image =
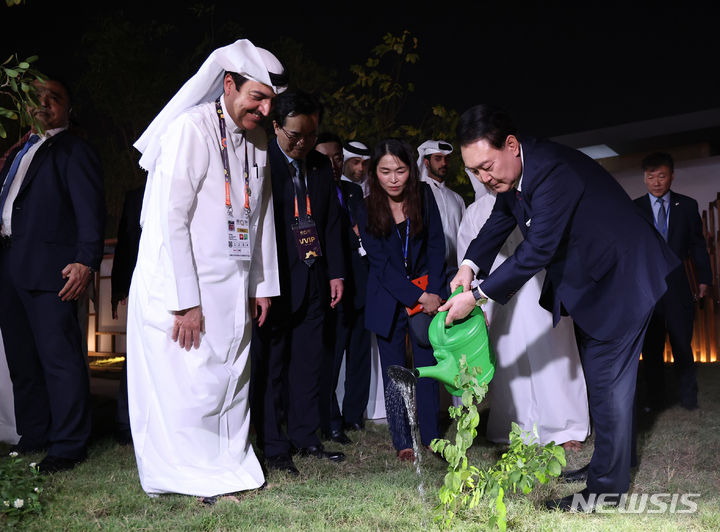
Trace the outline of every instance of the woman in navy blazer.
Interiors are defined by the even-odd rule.
[[[416,338],[409,325],[406,309],[420,303],[425,313],[432,316],[447,295],[445,276],[445,247],[441,218],[432,193],[420,180],[412,149],[406,142],[398,139],[385,139],[375,146],[369,168],[370,193],[365,203],[366,209],[358,214],[358,224],[363,245],[367,252],[369,260],[365,322],[367,328],[376,333],[381,362],[389,429],[399,458],[405,460],[414,460],[410,430],[404,406],[392,402],[391,382],[387,374],[387,368],[392,365],[406,366],[406,334],[410,331],[414,363],[418,366],[434,365],[435,361],[431,347]],[[438,435],[438,421],[439,399],[437,381],[424,378],[419,380],[416,391],[418,419],[422,444],[428,446]],[[424,290],[412,283],[412,279],[428,273],[428,287]]]

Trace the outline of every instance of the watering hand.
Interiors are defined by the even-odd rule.
[[[468,291],[475,276],[472,270],[469,266],[465,265],[461,265],[458,271],[453,279],[450,284],[451,294],[455,291],[458,286],[462,286],[464,291]]]
[[[445,324],[449,326],[456,320],[464,318],[472,311],[476,304],[475,299],[471,292],[466,291],[451,298],[444,304],[438,308],[439,312],[447,311],[448,313],[445,320]]]

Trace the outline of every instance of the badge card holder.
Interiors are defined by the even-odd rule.
[[[229,260],[237,260],[250,261],[252,249],[250,234],[250,202],[249,169],[247,149],[247,139],[244,139],[245,145],[244,179],[245,203],[240,216],[235,216],[231,201],[230,191],[231,179],[227,149],[227,138],[223,111],[218,98],[215,103],[220,125],[221,137],[221,145],[220,150],[224,168],[225,186],[225,196],[228,256]]]
[[[322,255],[321,247],[316,225],[314,221],[311,217],[311,206],[309,196],[298,181],[303,177],[295,177],[294,175],[293,180],[295,191],[295,217],[296,223],[290,225],[294,235],[299,257],[308,267],[312,266],[315,260]],[[298,196],[305,195],[305,211],[304,216],[299,216],[298,203]]]

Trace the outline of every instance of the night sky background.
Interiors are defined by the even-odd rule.
[[[231,20],[242,33],[237,35],[264,46],[285,35],[302,43],[308,56],[344,74],[351,63],[363,62],[384,33],[408,30],[420,39],[420,62],[407,71],[418,87],[410,109],[439,104],[461,111],[476,103],[494,102],[508,109],[524,132],[546,137],[720,106],[720,86],[718,74],[718,20],[708,4],[674,1],[675,7],[662,7],[656,2],[640,6],[629,3],[577,2],[564,6],[555,2],[522,4],[511,2],[415,2],[410,9],[386,2],[382,9],[371,3],[297,3],[289,10],[267,1],[247,9],[248,2],[137,2],[132,0],[120,3],[96,2],[80,9],[80,3],[28,0],[24,7],[0,7],[3,54],[18,52],[20,56],[40,54],[39,69],[62,70],[70,82],[86,68],[82,58],[82,36],[101,15],[114,14],[118,20],[136,18],[181,24],[185,30],[177,42],[178,53],[198,45],[203,34]],[[214,24],[204,20],[193,26],[187,7],[215,5]],[[186,79],[203,60],[202,56],[178,78]],[[176,80],[168,80],[169,95],[177,89]],[[107,98],[123,87],[107,87]],[[232,42],[228,38],[212,47]]]
[[[72,117],[75,132],[88,139],[99,152],[105,175],[108,237],[114,237],[125,191],[143,184],[145,176],[137,164],[139,155],[131,144],[165,104],[214,49],[244,37],[276,53],[299,82],[325,88],[330,71],[334,88],[353,80],[348,67],[365,62],[384,34],[400,35],[406,29],[419,40],[419,62],[406,67],[403,80],[413,82],[416,88],[403,107],[397,122],[417,127],[437,104],[460,113],[476,103],[494,103],[510,111],[521,134],[550,137],[720,107],[718,18],[709,3],[683,2],[670,7],[603,2],[536,3],[445,1],[402,3],[297,3],[247,2],[150,1],[94,2],[27,0],[24,5],[10,8],[0,3],[0,52],[4,58],[16,52],[20,59],[39,54],[38,70],[69,83],[75,93]],[[451,165],[455,189],[471,201],[472,192],[458,157]],[[19,138],[20,131],[11,131],[7,140],[0,141],[3,150]]]

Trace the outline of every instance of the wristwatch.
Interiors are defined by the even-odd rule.
[[[478,285],[471,290],[473,297],[474,297],[476,302],[476,306],[479,306],[486,303],[487,301],[487,297],[483,296],[480,290]]]

